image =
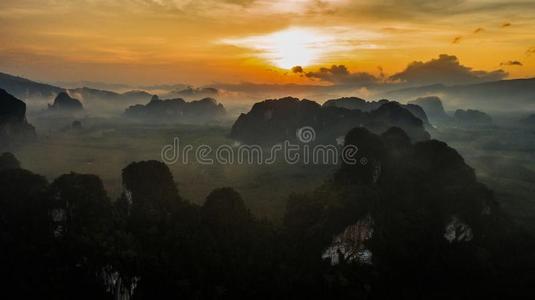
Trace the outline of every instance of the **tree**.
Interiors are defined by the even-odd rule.
[[[49,255],[53,244],[48,204],[46,200],[46,195],[48,184],[45,178],[22,169],[0,170],[0,262],[1,268],[0,273],[2,285],[6,294],[12,292],[22,298],[38,297],[42,295],[51,295],[53,290],[48,286],[51,281],[49,270],[50,266]]]
[[[112,296],[106,293],[104,280],[100,275],[107,266],[113,266],[113,262],[110,257],[115,243],[113,232],[112,205],[99,177],[91,175],[71,173],[60,176],[51,184],[48,192],[51,205],[51,214],[54,225],[53,230],[56,242],[55,265],[59,283],[57,288],[65,295],[75,295],[82,292],[85,297],[99,297]]]

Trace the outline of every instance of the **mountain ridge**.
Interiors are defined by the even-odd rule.
[[[451,85],[451,86],[440,84],[408,88],[384,92],[384,96],[400,98],[407,101],[420,97],[431,96],[440,96],[450,108],[469,107],[478,109],[511,111],[511,100],[517,105],[523,105],[525,109],[535,110],[535,78],[526,78],[522,79],[511,79],[471,84]]]

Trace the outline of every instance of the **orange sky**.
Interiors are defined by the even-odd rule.
[[[462,64],[477,70],[488,71],[502,69],[509,73],[509,78],[535,77],[535,6],[535,1],[455,0],[446,1],[400,0],[365,1],[361,0],[143,0],[1,0],[0,5],[0,71],[49,82],[89,80],[137,84],[170,83],[208,84],[217,82],[234,83],[245,82],[329,84],[287,70],[293,65],[302,65],[306,73],[332,65],[345,65],[352,72],[367,72],[379,77],[381,67],[387,76],[401,71],[412,61],[428,61],[443,53],[457,56]],[[510,65],[513,60],[520,63]]]

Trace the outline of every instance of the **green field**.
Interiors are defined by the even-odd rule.
[[[54,123],[41,123],[37,120],[32,120],[40,128],[38,140],[18,150],[17,155],[25,167],[52,180],[62,174],[71,172],[97,174],[102,179],[110,196],[114,199],[122,193],[121,170],[133,161],[148,160],[161,160],[161,149],[177,136],[182,144],[200,145],[205,144],[215,148],[221,144],[233,145],[235,141],[227,137],[230,131],[231,124],[213,125],[149,125],[116,118],[112,119],[85,119],[83,129],[77,131],[70,129],[68,121],[58,120]],[[432,131],[433,138],[445,141],[461,153],[469,165],[474,167],[480,180],[495,191],[496,198],[505,210],[521,223],[535,233],[535,153],[535,132],[516,128],[470,129],[449,128]],[[273,165],[252,165],[226,164],[203,165],[194,161],[184,164],[180,162],[169,165],[182,196],[191,202],[202,203],[209,192],[215,188],[229,186],[239,190],[253,214],[278,221],[284,212],[286,199],[289,194],[311,191],[329,177],[335,171],[336,166],[290,165],[280,162]]]
[[[26,168],[36,173],[45,175],[50,181],[62,174],[71,172],[97,174],[102,180],[109,194],[114,199],[118,197],[122,191],[121,170],[133,161],[148,160],[161,160],[161,150],[163,146],[172,143],[174,138],[178,137],[181,143],[196,146],[204,144],[216,147],[223,144],[231,145],[236,142],[226,137],[230,131],[230,125],[205,126],[193,125],[148,125],[117,119],[89,119],[84,122],[84,129],[77,131],[65,129],[69,123],[59,121],[55,124],[40,124],[39,137],[37,141],[20,149],[16,154]],[[182,196],[191,202],[202,203],[210,191],[216,188],[230,186],[239,191],[254,214],[276,220],[284,213],[286,197],[293,192],[305,192],[313,189],[322,183],[334,170],[335,166],[320,166],[288,165],[284,163],[269,165],[250,165],[226,164],[203,165],[194,161],[184,164],[180,161],[169,165]]]

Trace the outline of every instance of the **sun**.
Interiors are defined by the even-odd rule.
[[[322,56],[321,44],[327,39],[320,34],[307,29],[296,29],[290,29],[274,33],[265,37],[265,42],[264,46],[266,51],[264,57],[277,67],[289,69],[295,66],[300,66],[305,67],[318,62],[318,61]]]
[[[265,35],[234,39],[227,39],[223,42],[230,44],[250,48],[258,51],[259,55],[273,65],[283,69],[289,69],[295,66],[300,66],[304,67],[318,63],[325,53],[325,44],[329,42],[332,38],[321,32],[306,28],[290,28]]]

